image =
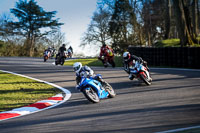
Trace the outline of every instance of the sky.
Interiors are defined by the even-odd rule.
[[[65,35],[65,42],[69,42],[70,44],[73,48],[75,53],[82,53],[86,55],[87,56],[95,55],[97,53],[98,49],[93,47],[88,46],[84,49],[81,49],[79,46],[81,42],[80,38],[84,35],[82,34],[87,31],[87,28],[96,9],[96,4],[97,0],[35,0],[40,7],[41,7],[46,11],[57,11],[56,17],[54,18],[60,18],[59,22],[65,23],[63,24],[65,25],[61,26],[61,31],[66,34]],[[0,0],[0,16],[4,13],[10,13],[10,9],[15,7],[15,3],[19,0]]]

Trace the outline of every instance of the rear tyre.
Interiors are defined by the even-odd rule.
[[[94,103],[98,103],[100,100],[96,92],[96,91],[93,90],[93,88],[89,87],[85,89],[82,90],[84,91],[82,91],[84,95],[90,102]]]

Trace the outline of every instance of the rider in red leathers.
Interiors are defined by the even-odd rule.
[[[102,47],[101,46],[100,54],[98,58],[100,60],[101,60],[105,67],[109,66],[108,65],[107,63],[109,63],[113,66],[111,67],[115,67],[114,58],[114,54],[113,49],[108,46],[104,43]]]

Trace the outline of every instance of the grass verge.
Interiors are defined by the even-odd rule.
[[[77,59],[71,60],[66,61],[64,65],[70,66],[74,66],[72,65],[76,62],[81,62],[84,67],[84,65],[91,66],[102,66],[103,68],[103,65],[101,61],[96,57],[96,58],[81,59]],[[116,67],[122,67],[122,57],[118,56],[116,56],[115,55],[114,60],[116,64]]]
[[[169,39],[160,41],[154,45],[157,47],[180,47],[180,39]]]
[[[157,47],[180,47],[181,46],[180,43],[180,39],[168,39],[160,41],[159,41],[154,45]],[[188,47],[200,47],[199,43],[200,45],[200,37],[197,38],[198,44],[195,44],[191,46],[188,45]]]
[[[2,72],[0,70],[0,112],[5,111],[11,110],[11,109],[20,107],[28,105],[32,103],[34,103],[41,100],[46,99],[57,94],[61,92],[61,90],[47,84],[43,83],[33,80],[19,76]]]

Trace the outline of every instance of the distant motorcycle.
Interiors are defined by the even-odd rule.
[[[150,76],[150,74],[146,67],[143,65],[144,64],[138,61],[137,61],[132,64],[134,65],[133,68],[129,68],[130,70],[130,74],[132,74],[134,78],[135,76],[139,81],[143,81],[146,85],[151,85],[152,79]]]
[[[64,64],[66,57],[65,53],[64,52],[62,53],[58,53],[56,56],[55,61],[55,65],[61,64],[59,65],[64,65]]]
[[[67,54],[67,58],[72,58],[72,53],[71,49],[68,49]]]
[[[104,67],[106,67],[110,66],[115,67],[114,57],[104,56],[100,57],[99,59],[104,61],[104,65],[103,63]]]
[[[106,86],[101,84],[100,82],[96,80],[91,77],[88,77],[86,73],[85,73],[81,75],[81,81],[78,87],[76,88],[81,91],[88,100],[93,103],[97,103],[100,102],[100,99],[111,98],[115,97],[116,94],[115,93],[112,87],[108,84]],[[101,76],[100,74],[96,76]]]
[[[46,50],[44,52],[44,62],[46,62],[50,57],[50,51]]]
[[[52,50],[51,54],[51,58],[53,58],[55,55],[55,51]]]

